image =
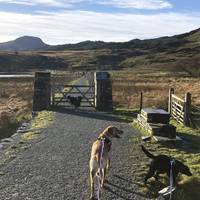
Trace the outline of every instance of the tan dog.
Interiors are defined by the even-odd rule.
[[[110,153],[109,153],[111,149],[111,142],[110,138],[120,138],[120,136],[123,132],[124,131],[120,130],[113,126],[108,126],[99,136],[97,140],[93,143],[92,148],[90,162],[90,170],[91,188],[91,192],[90,199],[94,199],[94,180],[95,176],[99,176],[100,177],[100,181],[101,187],[102,188],[104,183],[106,172],[106,171],[110,166]],[[101,170],[100,168],[100,164],[101,154],[102,155],[101,166]],[[103,140],[104,142],[103,154],[102,152]]]

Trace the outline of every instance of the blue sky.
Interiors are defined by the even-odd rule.
[[[164,36],[169,36],[182,33],[187,32],[200,27],[200,0],[30,0],[0,0],[0,42],[11,40],[24,35],[28,35],[37,36],[43,39],[47,43],[51,44],[74,43],[86,40],[120,41],[126,41],[137,38],[142,39],[159,37]]]

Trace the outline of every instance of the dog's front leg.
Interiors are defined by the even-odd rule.
[[[146,185],[148,179],[150,178],[154,175],[155,171],[154,165],[152,164],[151,164],[148,172],[146,176],[145,177],[145,181],[144,181]]]
[[[90,199],[93,200],[94,198],[94,182],[95,172],[96,174],[95,170],[90,170],[90,176],[91,190]]]
[[[157,171],[154,176],[155,180],[157,181],[159,177],[159,172]]]
[[[101,184],[101,188],[105,187],[104,186],[105,179],[106,173],[106,166],[103,170],[102,168],[102,175]]]
[[[111,160],[109,155],[107,162],[107,171],[111,166]]]

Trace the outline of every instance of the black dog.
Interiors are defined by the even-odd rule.
[[[70,104],[74,106],[76,108],[78,108],[80,106],[82,98],[81,96],[75,97],[69,95],[67,98],[69,100]]]
[[[172,168],[173,182],[176,186],[177,185],[176,180],[176,178],[179,172],[188,176],[192,176],[192,174],[187,166],[180,162],[180,161],[172,159],[171,158],[165,155],[161,155],[155,156],[148,151],[147,150],[144,146],[141,146],[143,151],[148,157],[152,159],[149,170],[145,178],[145,185],[147,181],[147,180],[153,176],[155,173],[156,177],[160,174],[158,173],[167,173],[168,177],[170,177],[170,171]],[[172,165],[171,166],[171,162],[172,160],[174,161]]]

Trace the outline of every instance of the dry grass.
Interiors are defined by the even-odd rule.
[[[25,120],[27,120],[31,118],[32,105],[33,87],[33,79],[29,78],[13,78],[11,79],[1,79],[0,82],[0,132],[1,136],[0,137],[6,135],[11,132],[17,127],[19,123]]]
[[[200,88],[199,86],[200,82],[200,78],[185,76],[187,75],[183,73],[173,74],[168,72],[162,71],[157,71],[146,69],[148,70],[139,70],[114,72],[112,73],[113,89],[113,99],[116,107],[133,108],[138,108],[140,104],[140,93],[143,92],[143,106],[148,107],[167,108],[168,98],[168,94],[169,88],[173,87],[175,89],[175,93],[182,98],[184,98],[184,94],[189,91],[192,95],[192,103],[195,105],[200,105]]]
[[[0,80],[0,138],[7,137],[9,136],[15,131],[19,124],[31,118],[32,107],[33,93],[33,78],[3,78],[1,79]],[[53,79],[56,83],[61,84],[66,84],[77,78],[81,76],[81,73],[74,73],[74,74],[67,72],[56,72],[52,72],[54,78]]]

